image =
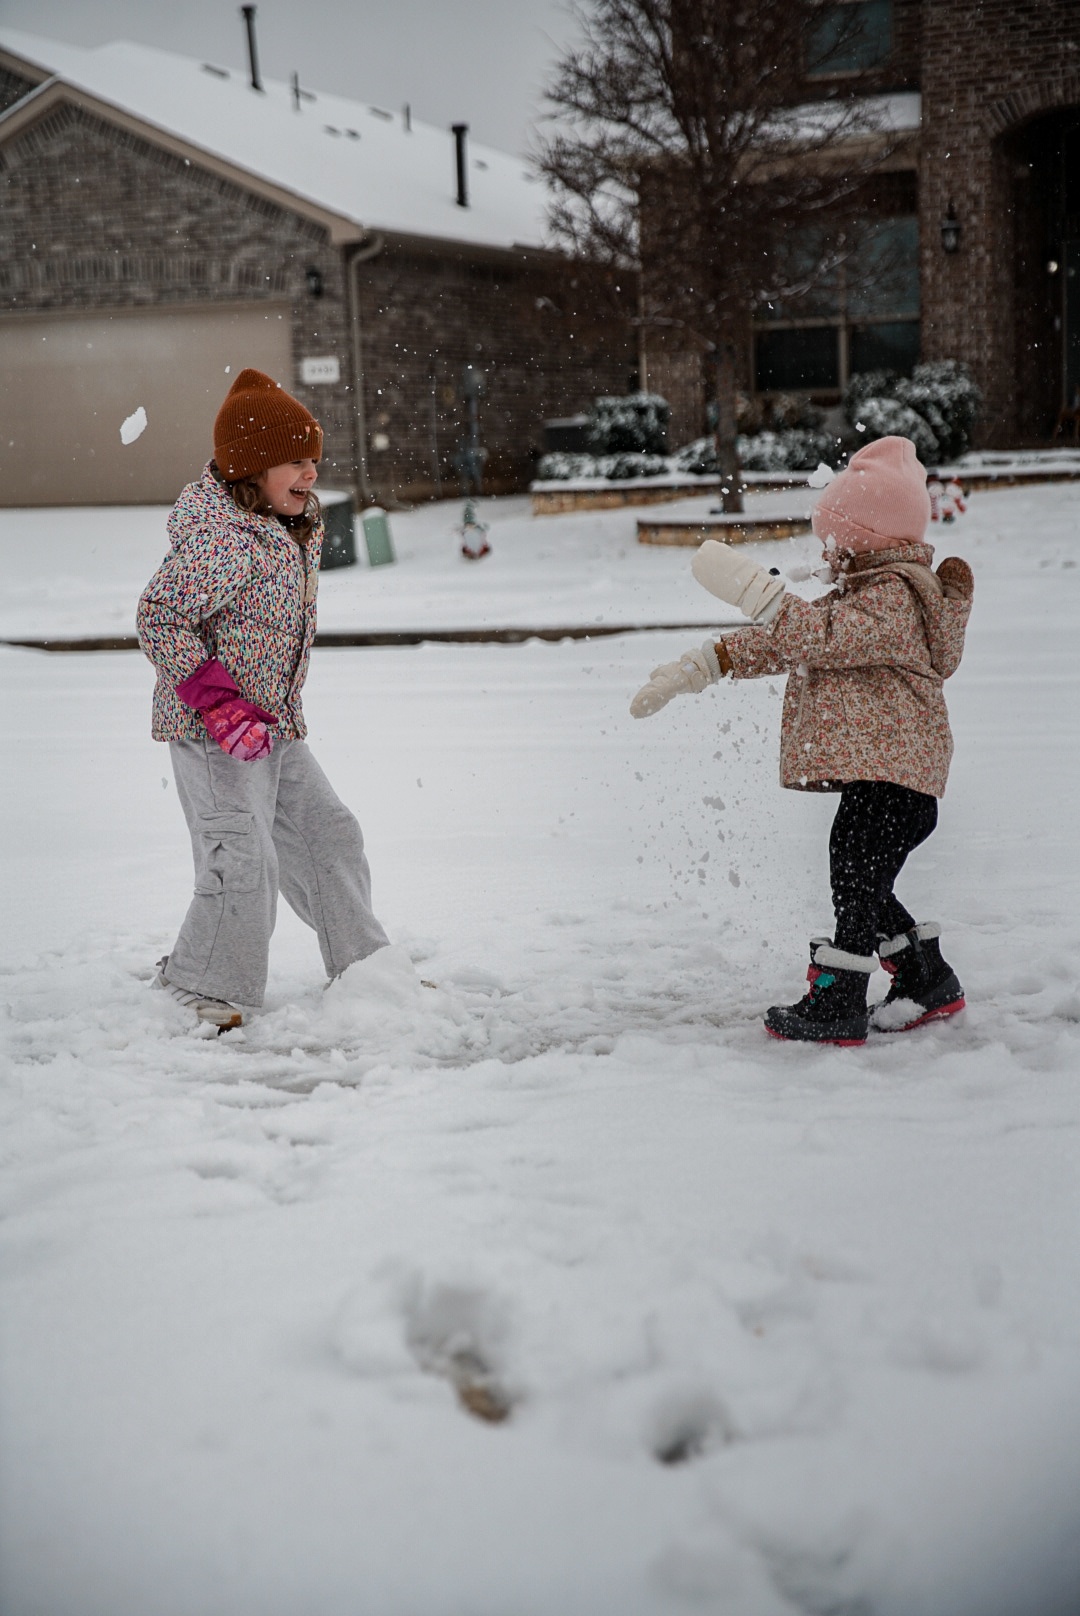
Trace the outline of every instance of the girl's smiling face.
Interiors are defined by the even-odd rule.
[[[295,517],[303,514],[308,495],[317,480],[318,472],[316,462],[310,458],[285,463],[267,469],[258,478],[258,487],[276,516]]]

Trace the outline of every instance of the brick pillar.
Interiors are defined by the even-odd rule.
[[[920,228],[923,301],[922,350],[924,359],[957,358],[970,365],[985,395],[978,441],[995,447],[1015,443],[1032,412],[1032,401],[1020,398],[1018,348],[1022,311],[1017,291],[1017,218],[1014,206],[1014,175],[1008,152],[1009,136],[1043,113],[1080,103],[1080,6],[1070,0],[923,0],[922,59],[922,127],[920,161]],[[940,224],[951,200],[962,228],[959,250],[951,256],[942,250]]]
[[[1012,266],[1015,248],[1004,160],[985,130],[983,88],[971,56],[970,22],[963,14],[977,9],[961,0],[926,0],[923,19],[923,118],[919,191],[921,262],[923,291],[922,356],[929,360],[956,358],[969,365],[985,395],[979,438],[986,443],[1005,444],[1016,431],[1015,402],[1010,384],[1015,317]],[[958,251],[949,255],[942,247],[941,224],[951,202],[962,229]]]

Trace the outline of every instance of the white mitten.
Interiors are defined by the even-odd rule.
[[[741,610],[757,624],[767,624],[776,616],[782,602],[785,586],[781,578],[763,569],[749,557],[741,556],[730,546],[714,540],[706,540],[697,551],[692,562],[692,571],[696,579],[712,594]]]
[[[636,718],[651,716],[662,708],[676,695],[700,692],[723,676],[714,644],[708,639],[700,649],[693,648],[683,653],[677,661],[659,666],[653,670],[649,680],[638,692],[631,703],[630,712]]]

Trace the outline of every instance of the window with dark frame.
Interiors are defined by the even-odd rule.
[[[754,337],[754,387],[756,392],[805,391],[839,394],[853,375],[883,367],[908,374],[918,361],[920,340],[919,299],[918,220],[914,214],[881,219],[869,232],[856,253],[799,304],[766,306],[757,313]]]
[[[806,36],[806,77],[813,79],[865,72],[879,65],[888,58],[892,48],[892,0],[836,0],[818,7],[809,23]]]

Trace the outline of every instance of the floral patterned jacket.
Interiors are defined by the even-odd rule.
[[[201,739],[206,733],[200,716],[178,700],[175,688],[209,658],[217,657],[234,678],[242,696],[279,716],[274,736],[292,740],[306,735],[301,699],[316,627],[316,598],[323,529],[319,522],[306,545],[300,545],[277,519],[243,512],[207,465],[200,480],[185,487],[167,522],[172,550],[143,591],[136,614],[140,646],[157,670],[151,733],[156,740]]]
[[[969,566],[959,558],[947,558],[936,573],[931,570],[933,548],[909,545],[854,557],[831,594],[811,603],[789,595],[773,623],[723,636],[736,679],[788,673],[782,719],[780,772],[783,787],[833,791],[853,780],[884,780],[940,798],[944,793],[953,746],[942,686],[959,664],[975,585]]]

